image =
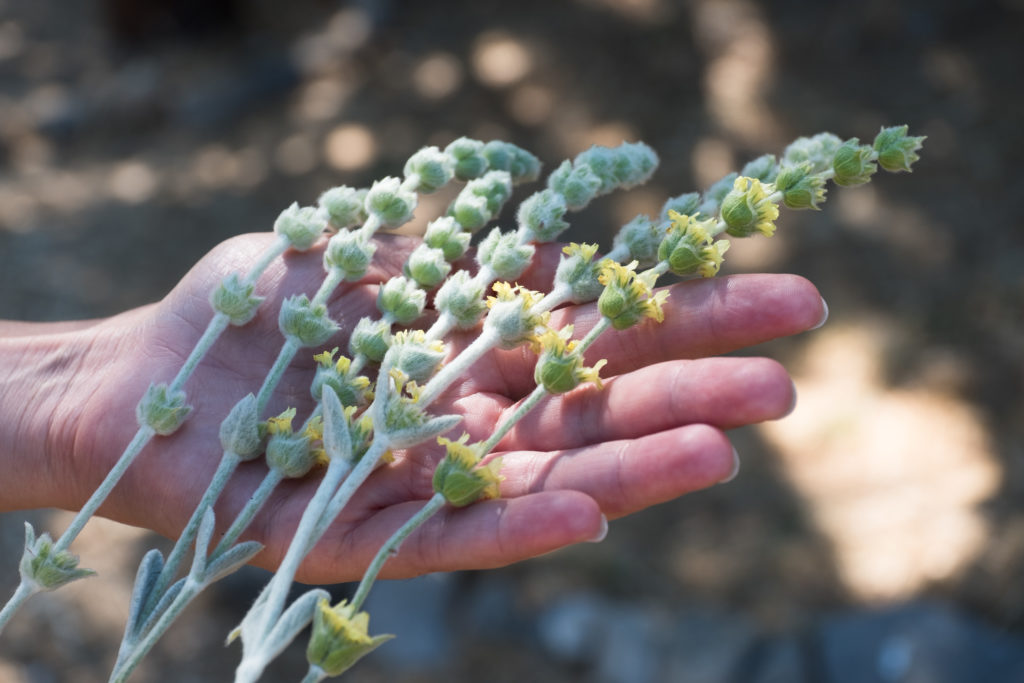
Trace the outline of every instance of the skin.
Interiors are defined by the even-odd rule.
[[[578,542],[603,538],[608,521],[731,478],[739,464],[723,430],[785,416],[795,403],[794,389],[785,369],[771,359],[713,356],[816,327],[827,315],[822,299],[811,283],[794,275],[744,275],[686,282],[672,287],[662,324],[648,321],[629,331],[605,333],[587,353],[589,363],[606,357],[604,390],[589,385],[546,400],[501,442],[495,452],[503,456],[502,498],[459,509],[446,508],[410,537],[381,573],[387,579],[435,571],[502,566]],[[254,233],[223,242],[202,259],[162,301],[105,319],[62,323],[0,323],[0,472],[0,510],[52,507],[79,509],[136,431],[135,404],[151,381],[170,381],[209,321],[208,292],[229,272],[243,272],[274,236]],[[229,328],[184,387],[195,410],[177,434],[152,440],[99,511],[104,516],[175,538],[187,521],[219,461],[218,425],[240,396],[256,390],[282,343],[275,318],[282,298],[298,291],[314,293],[322,277],[322,242],[306,253],[290,252],[270,265],[256,289],[267,298],[255,320],[243,328]],[[358,579],[382,542],[430,497],[432,468],[444,451],[432,443],[396,453],[395,462],[376,471],[304,562],[298,580],[325,583]],[[531,352],[518,350],[490,353],[433,405],[437,413],[458,413],[465,420],[450,436],[466,431],[478,441],[533,388]],[[373,270],[360,283],[344,283],[331,298],[330,310],[344,330],[326,346],[347,347],[347,332],[362,315],[374,315],[377,285],[395,272],[416,242],[411,238],[383,235]],[[254,564],[273,569],[283,556],[318,478],[283,482],[244,536],[266,544]],[[270,402],[270,415],[296,405],[300,420],[313,407],[309,391],[317,348],[300,351]],[[259,460],[242,465],[215,507],[219,529],[224,530],[267,471]],[[537,289],[549,288],[559,246],[548,245],[519,282]],[[593,304],[557,309],[552,324],[573,323],[580,338],[599,317]],[[456,349],[468,340],[455,336]]]

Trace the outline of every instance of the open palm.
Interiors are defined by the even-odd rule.
[[[728,479],[737,462],[723,430],[786,415],[794,402],[793,387],[783,367],[768,359],[712,356],[813,327],[824,316],[823,303],[811,283],[791,275],[751,275],[675,284],[667,304],[665,321],[602,336],[588,352],[588,359],[607,358],[605,389],[588,386],[545,401],[505,437],[495,450],[504,456],[502,498],[456,510],[447,508],[411,536],[382,574],[393,578],[434,571],[499,566],[602,535],[608,520]],[[163,301],[76,330],[77,366],[57,410],[65,426],[52,450],[48,485],[40,485],[38,505],[80,506],[112,465],[136,429],[134,406],[151,381],[170,381],[211,317],[206,295],[227,273],[244,271],[274,237],[260,234],[232,238],[206,255]],[[239,398],[257,390],[283,341],[275,320],[282,299],[297,292],[314,293],[323,275],[318,247],[304,253],[290,252],[270,266],[257,285],[257,293],[268,298],[255,319],[243,328],[228,328],[184,387],[195,410],[177,434],[152,440],[99,511],[106,516],[175,537],[184,526],[220,460],[219,423]],[[427,444],[397,454],[395,462],[374,472],[303,564],[298,580],[323,583],[357,579],[383,541],[432,494],[430,479],[443,449]],[[505,414],[534,388],[531,353],[520,350],[489,353],[432,405],[432,411],[463,415],[462,428],[475,440],[487,437]],[[348,333],[363,315],[374,315],[377,285],[395,273],[417,240],[383,234],[374,267],[360,283],[344,283],[331,298],[330,309],[343,330],[326,345],[346,348]],[[280,485],[245,535],[266,545],[254,563],[273,568],[280,561],[317,482],[316,474]],[[270,415],[295,405],[300,419],[313,408],[309,390],[317,349],[302,349],[269,402]],[[267,471],[257,460],[242,465],[215,507],[219,528],[226,528]],[[544,247],[522,284],[548,289],[559,248]],[[594,305],[559,308],[551,316],[556,325],[572,322],[580,336],[598,319]]]

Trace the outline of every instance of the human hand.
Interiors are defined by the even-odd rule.
[[[409,576],[431,571],[499,566],[602,535],[607,519],[625,515],[728,478],[737,462],[722,430],[785,415],[794,401],[792,385],[782,367],[769,359],[708,357],[813,327],[823,316],[823,303],[811,284],[793,275],[756,275],[688,282],[674,286],[661,324],[648,323],[600,338],[588,352],[588,359],[608,358],[605,388],[585,387],[545,401],[497,445],[496,453],[504,456],[502,498],[457,510],[447,508],[411,536],[383,571],[385,577]],[[225,242],[201,260],[162,302],[46,339],[72,361],[49,366],[39,387],[66,386],[59,399],[38,390],[41,422],[56,426],[48,435],[42,467],[17,466],[18,493],[0,488],[13,506],[79,507],[110,468],[136,429],[134,406],[150,382],[171,379],[212,316],[206,296],[225,274],[243,270],[274,237],[248,234]],[[276,315],[282,299],[295,292],[313,292],[323,277],[319,248],[303,254],[291,252],[270,266],[256,287],[267,298],[256,318],[244,328],[229,328],[184,387],[195,410],[177,434],[154,440],[134,463],[100,511],[103,515],[176,537],[187,521],[219,461],[218,424],[241,396],[256,391],[282,342]],[[383,541],[431,495],[431,475],[442,450],[433,444],[398,453],[395,462],[374,472],[307,559],[297,579],[323,583],[357,579]],[[434,412],[460,414],[473,440],[486,438],[503,415],[534,388],[530,352],[492,351],[434,404]],[[280,485],[245,535],[267,546],[254,562],[270,568],[279,563],[318,480],[312,476]],[[398,270],[415,239],[384,234],[375,266],[360,283],[344,283],[331,299],[330,309],[344,329],[325,346],[345,346],[348,332],[360,317],[375,313],[376,286]],[[295,405],[300,418],[313,407],[309,389],[317,349],[304,349],[287,371],[269,405],[270,415]],[[220,528],[226,528],[265,474],[266,467],[259,461],[242,465],[215,507]],[[547,290],[559,250],[552,245],[539,250],[536,265],[520,279],[525,285]],[[594,305],[557,309],[551,320],[557,326],[573,321],[580,336],[599,318]],[[30,430],[37,442],[43,432],[38,426]]]

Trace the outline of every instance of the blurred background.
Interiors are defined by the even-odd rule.
[[[0,318],[47,320],[103,316],[158,299],[213,245],[236,233],[269,229],[277,213],[290,202],[312,203],[325,188],[397,174],[413,150],[459,137],[505,138],[537,153],[549,168],[593,144],[642,139],[659,151],[663,165],[648,186],[601,200],[575,219],[571,239],[603,240],[636,212],[656,212],[667,196],[705,187],[746,160],[823,129],[869,141],[882,125],[903,124],[928,139],[913,175],[879,174],[869,186],[831,190],[824,212],[783,212],[777,237],[734,243],[725,272],[788,271],[814,280],[832,309],[825,328],[750,351],[781,359],[794,374],[801,401],[786,420],[733,433],[744,467],[737,480],[613,523],[607,540],[496,571],[457,573],[379,585],[370,602],[373,631],[400,635],[351,673],[353,681],[842,682],[1024,681],[1024,375],[1019,357],[1024,346],[1024,173],[1024,95],[1015,84],[1024,61],[1024,4],[1021,0],[824,3],[742,0],[405,1],[249,0],[0,0]],[[104,682],[115,655],[137,560],[158,538],[101,520],[89,526],[74,548],[101,576],[30,602],[0,641],[0,682]],[[247,569],[210,592],[182,619],[133,681],[228,681],[239,651],[221,645],[266,576]],[[0,587],[5,598],[14,587],[24,519],[61,532],[67,513],[38,511],[0,516]],[[300,647],[287,653],[266,680],[299,680],[306,666]],[[436,198],[419,210],[420,223],[445,205]]]

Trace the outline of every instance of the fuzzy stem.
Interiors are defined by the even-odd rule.
[[[22,578],[17,589],[0,612],[0,633],[2,633],[5,625],[13,616],[23,603],[35,594],[42,590],[34,583]]]
[[[120,458],[75,517],[69,526],[53,546],[54,552],[59,552],[67,549],[91,517],[104,501],[127,469],[144,447],[156,433],[150,426],[142,426],[138,430],[132,440],[126,448]]]
[[[478,337],[474,340],[458,355],[441,368],[427,383],[420,394],[419,403],[424,409],[455,381],[467,371],[472,364],[493,348],[498,341],[497,333],[485,328]]]
[[[203,334],[192,350],[190,354],[169,386],[171,391],[178,391],[182,389],[185,383],[208,351],[228,326],[231,318],[226,314],[218,312],[214,315]]]
[[[251,496],[230,527],[225,533],[213,551],[210,555],[211,562],[230,549],[238,538],[245,530],[262,507],[276,486],[283,478],[278,470],[270,469],[256,490]]]
[[[388,559],[397,553],[400,546],[411,533],[429,519],[446,504],[446,499],[441,493],[435,493],[419,511],[398,529],[393,534],[378,551],[365,573],[351,602],[352,613],[358,612],[366,598],[377,576]]]
[[[319,683],[327,678],[327,674],[320,667],[311,664],[306,674],[300,683]]]
[[[286,341],[282,346],[257,395],[257,414],[262,415],[266,408],[271,395],[276,388],[285,370],[301,347],[301,342],[293,337],[286,337]]]

